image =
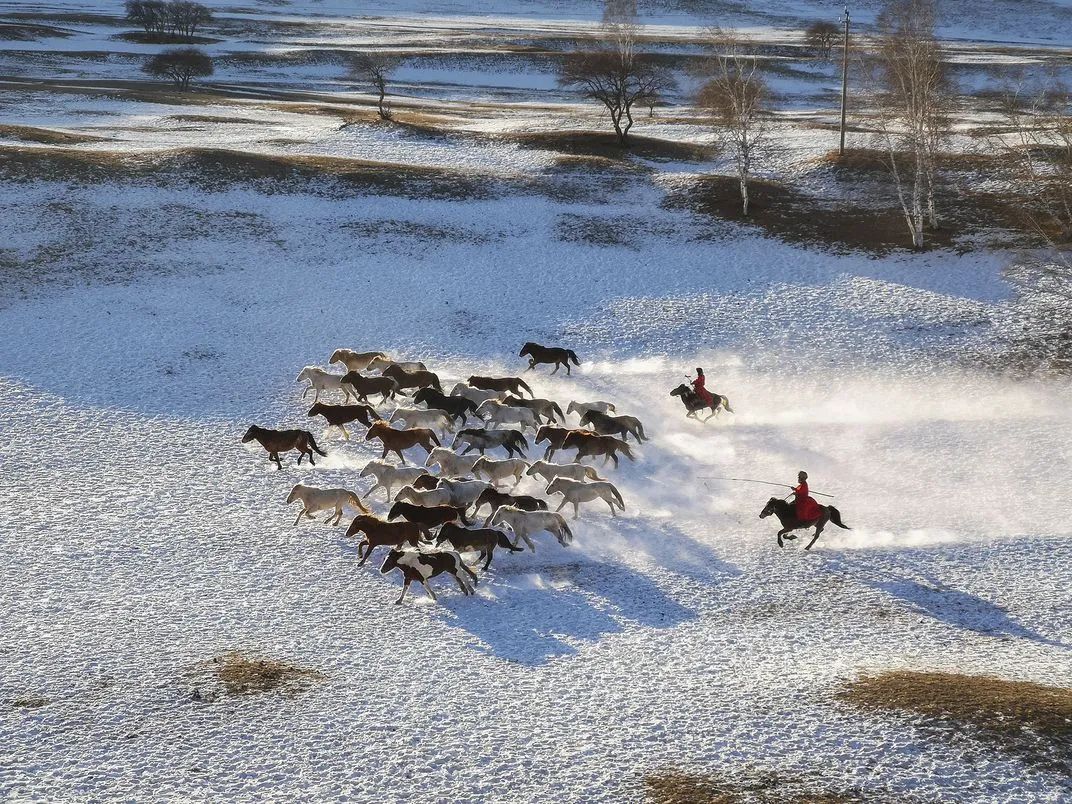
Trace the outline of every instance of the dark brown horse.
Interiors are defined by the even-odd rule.
[[[783,499],[771,497],[759,515],[761,519],[774,514],[782,526],[777,535],[778,547],[784,547],[783,537],[791,539],[797,538],[789,532],[794,530],[815,527],[815,534],[804,550],[810,550],[823,531],[826,524],[830,522],[843,529],[852,529],[841,522],[841,515],[836,507],[819,505],[822,514],[817,520],[801,521],[797,518],[794,505]]]
[[[442,392],[442,386],[438,377],[434,372],[418,369],[419,370],[408,371],[396,364],[384,368],[381,376],[393,378],[398,384],[400,390],[404,390],[414,388],[418,389],[430,387]]]
[[[381,394],[383,402],[394,398],[399,389],[399,384],[391,377],[363,375],[356,371],[349,371],[342,377],[340,382],[351,387],[361,401],[368,404],[368,394]]]
[[[436,538],[436,545],[442,547],[447,541],[457,551],[480,551],[479,559],[486,559],[482,568],[485,572],[491,564],[495,548],[500,547],[515,552],[523,552],[523,548],[515,547],[503,531],[490,528],[467,528],[448,523],[443,525]]]
[[[580,425],[587,425],[596,432],[603,435],[620,435],[624,438],[632,434],[639,444],[646,440],[643,426],[639,419],[633,416],[624,415],[620,416],[613,416],[594,409],[589,409],[582,414],[580,421]]]
[[[449,505],[429,506],[422,506],[402,501],[396,501],[389,510],[387,520],[394,520],[401,517],[407,521],[416,524],[431,537],[431,529],[449,522],[461,522],[466,525],[472,524],[465,516],[464,511],[457,507]]]
[[[381,546],[399,547],[406,544],[417,546],[424,531],[419,525],[408,521],[396,522],[388,522],[372,515],[364,514],[358,516],[352,521],[345,534],[347,538],[363,533],[364,537],[358,546],[360,558],[359,566],[365,563],[374,548]]]
[[[329,426],[338,427],[343,433],[346,439],[350,438],[345,426],[348,423],[358,421],[366,426],[370,426],[373,420],[378,418],[374,409],[367,405],[362,404],[352,405],[335,405],[316,402],[307,413],[309,417],[320,415],[326,420]]]
[[[243,444],[256,440],[269,454],[269,460],[276,463],[278,469],[282,469],[279,453],[294,450],[299,450],[298,464],[300,465],[303,457],[308,456],[311,465],[316,465],[312,455],[314,451],[322,456],[328,455],[319,449],[312,434],[308,431],[302,430],[274,430],[260,427],[256,425],[250,425],[242,440]]]
[[[594,434],[591,430],[579,430],[551,425],[543,425],[538,428],[534,443],[537,444],[547,440],[548,444],[543,457],[544,460],[550,460],[557,451],[563,448],[564,441],[569,434],[575,432],[580,432]]]
[[[530,397],[534,397],[533,390],[519,377],[500,377],[470,376],[466,382],[470,387],[482,390],[511,393],[520,398],[522,388],[529,393]]]
[[[710,405],[705,401],[692,389],[685,384],[681,384],[670,392],[670,396],[675,396],[681,399],[687,410],[687,417],[699,419],[697,414],[710,407],[712,413],[701,421],[707,421],[723,409],[730,413],[734,412],[730,407],[728,398],[711,392],[713,401]]]
[[[429,454],[435,446],[441,446],[441,442],[432,430],[425,428],[413,428],[398,430],[393,429],[388,422],[381,419],[374,422],[369,428],[365,436],[366,440],[380,440],[383,445],[383,452],[380,459],[386,458],[388,452],[395,452],[404,465],[405,461],[403,450],[419,445]]]
[[[418,404],[424,404],[430,409],[439,409],[445,411],[457,422],[464,425],[469,414],[474,414],[477,407],[476,403],[464,397],[446,395],[441,391],[431,387],[427,387],[419,389],[414,396],[414,402]]]
[[[580,365],[577,355],[573,350],[559,347],[547,347],[531,342],[526,342],[519,353],[520,357],[529,356],[529,366],[527,370],[532,370],[537,364],[554,364],[554,368],[551,374],[555,374],[561,367],[565,366],[568,376],[571,372],[570,361],[575,365]]]
[[[574,448],[578,451],[573,461],[578,462],[585,457],[604,456],[604,465],[611,459],[615,468],[619,465],[618,452],[622,453],[632,461],[636,460],[627,442],[608,435],[591,434],[585,431],[573,431],[567,435],[563,441],[563,449]]]

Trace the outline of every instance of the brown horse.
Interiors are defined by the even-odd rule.
[[[586,430],[579,430],[551,425],[543,425],[538,428],[534,443],[539,444],[546,440],[548,444],[543,457],[545,461],[550,460],[557,451],[563,448],[564,441],[569,434],[575,432],[587,433],[595,435],[592,431]]]
[[[409,521],[395,522],[388,522],[372,515],[364,514],[358,516],[352,521],[345,534],[347,538],[363,533],[364,537],[358,546],[360,558],[359,566],[364,564],[375,547],[384,546],[399,547],[407,543],[417,547],[424,530],[418,525]]]
[[[619,466],[618,452],[621,452],[632,461],[636,460],[628,444],[624,441],[608,435],[593,434],[583,431],[573,431],[566,436],[562,444],[563,449],[576,448],[577,452],[573,462],[579,462],[582,458],[603,455],[605,464],[611,459],[615,468]]]
[[[352,405],[335,405],[316,402],[307,413],[309,417],[320,415],[326,420],[329,426],[338,427],[348,441],[350,435],[346,429],[345,424],[358,421],[366,426],[370,426],[373,420],[378,418],[374,409],[367,405],[362,404]]]
[[[356,371],[350,371],[341,378],[340,382],[352,388],[359,400],[368,404],[368,394],[381,394],[383,402],[394,398],[399,389],[399,384],[390,377],[364,375]]]
[[[520,397],[522,388],[534,398],[533,390],[519,377],[502,377],[498,378],[479,376],[470,376],[467,381],[468,386],[476,389],[500,392],[508,392]]]
[[[431,529],[449,522],[461,522],[466,525],[472,524],[466,518],[462,509],[451,505],[429,506],[421,506],[402,501],[398,501],[393,504],[388,513],[387,520],[394,520],[400,517],[419,526],[431,539]]]
[[[797,538],[789,532],[797,529],[816,528],[814,536],[804,550],[810,550],[823,531],[826,524],[830,522],[843,529],[851,529],[841,521],[841,515],[836,507],[819,505],[821,516],[816,520],[802,521],[797,518],[794,505],[783,499],[771,497],[759,515],[761,519],[774,514],[782,526],[777,535],[778,547],[784,547],[783,537],[791,539]]]
[[[383,452],[380,459],[386,458],[388,452],[395,452],[399,457],[401,462],[405,464],[404,450],[419,445],[429,454],[435,446],[441,446],[441,442],[432,430],[425,428],[413,428],[398,430],[393,429],[387,421],[379,419],[370,426],[365,436],[366,440],[380,440],[383,445]]]
[[[580,365],[577,355],[573,350],[556,347],[547,347],[531,342],[526,342],[519,353],[520,357],[529,356],[529,366],[527,370],[532,370],[537,364],[555,364],[551,374],[555,374],[561,367],[565,366],[568,376],[571,372],[570,361],[575,365]]]
[[[307,454],[311,465],[315,465],[313,451],[324,457],[328,454],[319,449],[312,434],[308,431],[302,430],[274,430],[260,427],[254,424],[250,426],[242,439],[242,443],[248,443],[255,440],[269,453],[269,460],[276,463],[278,469],[282,469],[279,453],[294,450],[299,450],[298,466],[304,458]]]
[[[442,392],[442,386],[438,377],[434,372],[418,369],[419,370],[408,371],[398,365],[392,365],[383,369],[382,376],[393,379],[398,383],[399,389],[403,390],[413,388],[420,389],[430,387]]]
[[[641,444],[646,438],[643,426],[639,419],[633,416],[612,416],[590,408],[581,417],[580,421],[581,425],[588,425],[596,432],[603,435],[620,435],[624,438],[631,434]]]

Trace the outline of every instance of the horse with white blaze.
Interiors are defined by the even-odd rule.
[[[475,585],[478,579],[476,575],[463,561],[458,552],[447,550],[395,549],[390,551],[379,571],[384,575],[395,569],[402,571],[404,581],[401,594],[395,603],[401,604],[410,585],[414,581],[421,583],[433,601],[438,599],[428,583],[429,578],[445,573],[452,575],[464,594],[468,596],[475,593]]]

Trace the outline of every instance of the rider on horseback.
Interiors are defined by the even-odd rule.
[[[697,377],[691,383],[694,391],[708,407],[713,406],[714,398],[710,392],[706,390],[705,385],[706,380],[703,368],[696,368]]]
[[[792,492],[795,498],[795,515],[801,523],[817,520],[822,516],[822,511],[819,505],[809,494],[809,489],[807,481],[808,474],[801,470],[798,474],[798,486],[792,487]]]

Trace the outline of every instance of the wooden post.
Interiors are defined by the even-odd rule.
[[[844,15],[844,41],[843,64],[843,72],[841,106],[840,137],[839,155],[843,156],[845,152],[847,97],[847,82],[849,51],[849,30],[850,18],[847,6],[846,5]]]

